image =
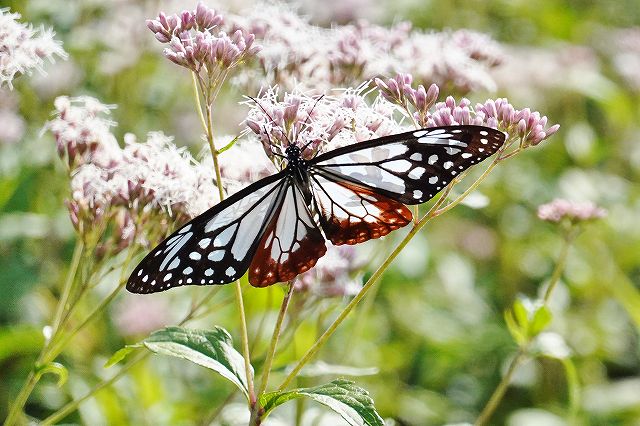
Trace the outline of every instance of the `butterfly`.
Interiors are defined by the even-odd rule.
[[[444,188],[460,173],[496,153],[504,143],[506,136],[503,132],[487,127],[466,125],[422,129],[357,143],[320,154],[310,160],[303,159],[299,145],[289,144],[284,151],[285,166],[280,172],[262,179],[235,193],[181,227],[152,250],[133,271],[125,288],[134,293],[153,293],[184,285],[218,285],[233,282],[248,272],[249,283],[256,288],[290,280],[313,267],[326,251],[326,239],[335,245],[355,244],[383,236],[408,224],[413,218],[408,206],[426,202]]]

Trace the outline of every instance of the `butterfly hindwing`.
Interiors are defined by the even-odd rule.
[[[306,271],[315,265],[318,259],[324,255],[326,251],[325,240],[312,217],[301,190],[292,178],[286,188],[282,201],[268,224],[249,268],[249,281],[253,286],[262,287],[291,280],[301,273]]]
[[[458,174],[494,154],[504,144],[505,134],[497,130],[479,126],[452,126],[426,129],[394,135],[370,141],[352,145],[322,154],[311,161],[310,173],[321,175],[332,180],[344,180],[372,190],[404,204],[419,204],[428,201],[447,185]]]
[[[274,214],[282,200],[286,180],[286,173],[282,172],[263,179],[236,193],[186,224],[167,238],[149,253],[134,270],[127,284],[127,290],[136,293],[152,293],[183,285],[204,285],[225,284],[240,278],[247,270],[256,250],[260,238],[264,232],[266,223]]]
[[[386,235],[392,231],[404,226],[410,222],[412,217],[410,210],[403,204],[365,187],[340,179],[335,180],[321,175],[316,175],[311,178],[311,184],[319,215],[319,220],[326,236],[334,245],[349,244],[355,244]]]

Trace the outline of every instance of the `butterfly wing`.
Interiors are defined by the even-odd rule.
[[[279,282],[285,282],[306,271],[315,265],[318,259],[324,255],[326,251],[325,239],[312,217],[301,190],[292,178],[286,189],[281,203],[268,224],[259,244],[249,269],[249,282],[255,287],[264,287]]]
[[[287,170],[263,179],[234,194],[186,224],[167,238],[149,253],[134,270],[128,281],[126,288],[133,293],[153,293],[184,285],[200,285],[223,284],[239,279],[248,269],[268,223],[282,204],[289,181]]]
[[[390,136],[345,147],[320,155],[310,162],[309,172],[322,227],[326,235],[335,244],[354,244],[384,235],[410,222],[411,214],[403,204],[419,204],[428,201],[447,185],[455,176],[497,152],[505,141],[505,134],[497,130],[480,126],[448,126],[414,131]]]

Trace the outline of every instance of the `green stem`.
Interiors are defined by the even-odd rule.
[[[251,410],[256,400],[254,389],[253,376],[251,370],[251,365],[248,338],[248,333],[240,279],[234,283],[237,305],[240,316],[242,346],[246,377],[248,386],[249,400],[249,405]],[[220,202],[225,198],[222,182],[218,159],[218,152],[215,147],[214,143],[213,132],[212,101],[211,97],[207,95],[206,118],[206,134],[207,141],[211,150],[214,168],[216,176],[216,186],[218,187]]]
[[[76,409],[83,402],[88,399],[100,390],[112,384],[121,377],[136,364],[146,358],[151,352],[140,353],[128,362],[111,378],[101,382],[84,395],[76,400],[71,401],[63,407],[42,421],[41,425],[46,425],[53,424],[61,420]],[[221,287],[217,286],[211,288],[203,298],[197,303],[192,306],[191,309],[180,322],[179,325],[182,326],[191,320],[199,308],[206,304],[208,301],[220,291]]]
[[[294,291],[294,283],[289,281],[287,293],[283,299],[274,329],[268,353],[263,366],[263,370],[260,387],[257,395],[259,396],[263,394],[266,389],[271,368],[277,345],[281,332],[283,322]]]
[[[19,422],[25,405],[34,388],[39,380],[40,375],[36,374],[36,369],[41,365],[49,362],[51,355],[52,344],[60,331],[68,302],[73,286],[76,281],[76,276],[84,250],[84,245],[83,241],[80,237],[76,242],[70,266],[60,299],[57,306],[52,325],[51,336],[46,340],[36,361],[25,382],[11,405],[4,426],[11,426]]]
[[[511,362],[506,373],[502,378],[496,389],[494,391],[491,397],[474,424],[476,426],[481,426],[486,424],[501,401],[509,385],[517,367],[518,367],[525,358],[528,350],[528,345],[526,345],[521,347],[516,355]]]
[[[547,305],[550,299],[552,293],[560,279],[565,267],[567,256],[571,245],[577,234],[577,233],[574,227],[567,232],[555,267],[553,271],[543,298],[543,303]]]
[[[498,386],[494,391],[491,397],[483,409],[475,423],[475,426],[480,426],[486,424],[491,417],[503,398],[515,370],[527,355],[532,340],[530,340],[522,345],[508,367],[507,373],[502,379]],[[550,279],[542,301],[545,306],[548,305],[551,295],[556,286],[559,281],[566,264],[567,255],[570,247],[574,239],[578,232],[577,229],[572,227],[568,230],[555,267]]]
[[[81,397],[70,402],[60,409],[45,419],[40,423],[42,426],[55,424],[66,417],[70,413],[77,409],[80,404],[92,396],[100,390],[110,385],[120,378],[136,364],[150,355],[150,352],[145,352],[139,353],[132,359],[128,362],[113,376],[95,386],[92,390]]]
[[[309,348],[293,369],[287,376],[277,390],[282,390],[286,388],[306,364],[310,361],[349,314],[361,301],[390,265],[397,256],[412,239],[429,221],[454,207],[459,204],[470,191],[468,190],[445,207],[441,208],[454,185],[456,185],[463,176],[459,176],[458,179],[454,179],[445,189],[438,200],[432,207],[427,214],[414,224],[412,228],[409,232],[389,255],[381,265],[363,286],[359,293],[353,298],[340,314],[318,339],[310,349]],[[500,156],[508,144],[505,144],[487,170],[492,170],[500,160]],[[490,172],[486,171],[470,186],[475,189],[487,176]]]
[[[84,249],[84,243],[82,238],[78,238],[74,250],[66,281],[63,288],[63,292],[59,301],[52,325],[52,337],[57,333],[60,328],[62,321],[75,279],[76,274],[80,264]]]

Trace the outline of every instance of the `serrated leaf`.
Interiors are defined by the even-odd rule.
[[[234,349],[231,337],[227,331],[220,327],[215,326],[214,330],[195,330],[178,327],[170,327],[154,332],[142,342],[150,351],[185,359],[215,371],[234,384],[248,397],[247,387],[243,356]]]
[[[278,406],[290,400],[305,397],[312,399],[328,407],[341,416],[352,426],[384,426],[384,422],[375,409],[373,401],[367,391],[355,385],[351,380],[337,379],[329,383],[311,388],[301,388],[288,391],[277,391],[264,394],[259,401],[265,412],[264,418]]]
[[[38,381],[42,375],[47,374],[53,374],[58,376],[57,385],[59,387],[63,386],[66,382],[68,377],[68,370],[61,364],[54,362],[49,363],[40,365],[36,367],[35,373]]]
[[[137,348],[142,347],[142,344],[138,343],[133,345],[128,345],[120,349],[111,356],[104,364],[104,368],[108,368],[120,362],[121,361]]]

